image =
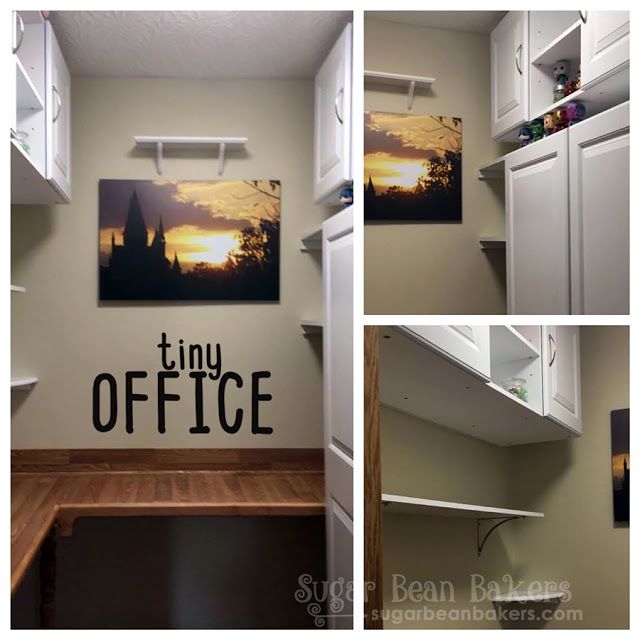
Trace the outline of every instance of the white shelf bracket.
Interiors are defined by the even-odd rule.
[[[157,172],[160,176],[163,170],[163,143],[159,141],[156,144],[156,158]]]
[[[409,86],[408,90],[407,103],[407,108],[408,110],[412,110],[414,98],[415,88],[416,84],[415,80],[411,80]]]
[[[223,141],[219,146],[218,161],[218,176],[222,176],[224,171],[225,157],[226,145]]]

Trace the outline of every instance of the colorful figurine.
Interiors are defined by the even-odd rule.
[[[353,202],[353,191],[352,187],[345,187],[341,192],[339,196],[339,200],[344,207],[350,206]]]
[[[531,143],[533,136],[531,129],[527,126],[523,126],[519,131],[518,139],[519,139],[521,147],[527,146]]]
[[[565,97],[573,93],[577,90],[576,83],[577,82],[573,80],[569,80],[564,91],[564,95]]]
[[[566,115],[567,121],[569,126],[581,121],[585,118],[586,114],[586,110],[584,105],[579,102],[572,101],[567,103],[566,108]]]
[[[553,114],[549,113],[544,116],[543,124],[545,136],[552,134],[554,130],[554,121]]]
[[[568,126],[568,121],[565,107],[561,107],[553,112],[553,125],[554,123],[553,133],[559,132],[564,129]]]
[[[537,119],[529,124],[529,128],[531,132],[532,136],[532,142],[536,142],[544,137],[545,133],[543,122],[541,119]]]
[[[565,91],[567,87],[570,64],[567,60],[558,60],[554,66],[554,76],[555,80],[554,89],[554,102],[561,100],[565,95]]]
[[[554,78],[557,79],[561,76],[568,78],[570,70],[570,62],[566,60],[557,60],[554,66]]]

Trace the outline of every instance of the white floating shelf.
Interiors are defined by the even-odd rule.
[[[460,518],[472,518],[476,519],[489,518],[528,517],[543,518],[544,513],[483,506],[478,505],[426,499],[388,494],[382,494],[381,499],[385,512],[413,515],[453,517]]]
[[[562,60],[575,61],[580,59],[581,37],[581,29],[582,21],[579,19],[533,57],[531,61],[532,64],[540,65],[553,66],[557,60]]]
[[[14,55],[16,67],[16,102],[18,110],[23,110],[40,111],[44,109],[44,103],[26,70],[18,57]]]
[[[11,390],[25,390],[30,388],[34,386],[38,381],[38,377],[18,377],[14,378],[11,378]]]
[[[479,166],[478,169],[478,179],[483,180],[487,180],[504,179],[504,167],[506,154],[492,161]]]
[[[540,353],[535,346],[510,326],[506,325],[492,325],[490,329],[491,351],[492,363],[497,365],[518,360],[533,359],[540,357]]]
[[[22,286],[12,284],[11,287],[11,292],[22,293],[26,292],[26,288]]]
[[[311,231],[302,237],[301,242],[301,251],[322,251],[322,225]]]
[[[373,83],[397,86],[407,86],[408,91],[407,100],[407,105],[408,111],[412,109],[414,96],[416,88],[430,88],[436,78],[402,74],[391,73],[369,70],[364,70],[364,76],[365,82],[369,81]]]
[[[300,324],[302,328],[304,335],[308,336],[313,335],[318,335],[323,333],[323,322],[318,320],[308,320],[304,319],[306,320],[301,320]]]
[[[144,147],[152,147],[156,149],[156,161],[158,174],[162,174],[163,162],[163,151],[165,146],[202,147],[218,147],[218,175],[222,175],[224,170],[225,154],[227,149],[239,149],[244,148],[248,140],[246,137],[195,137],[173,136],[134,136],[134,140],[136,145]]]
[[[483,237],[479,238],[479,242],[482,250],[496,250],[494,249],[502,250],[506,250],[506,239],[503,237],[491,236],[493,237]]]
[[[518,603],[541,602],[549,602],[561,600],[565,598],[565,594],[561,592],[535,592],[531,593],[515,591],[509,593],[492,596],[490,601],[497,603]]]

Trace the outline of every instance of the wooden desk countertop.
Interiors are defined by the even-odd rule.
[[[71,535],[75,519],[81,517],[150,516],[308,516],[324,514],[324,475],[322,469],[322,450],[254,450],[181,450],[173,457],[170,450],[137,450],[17,451],[12,454],[11,551],[11,593],[16,590],[52,526],[57,525],[59,536]]]

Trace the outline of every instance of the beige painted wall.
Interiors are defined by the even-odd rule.
[[[384,628],[495,628],[496,624],[491,618],[472,621],[450,619],[437,621],[418,618],[422,611],[446,611],[448,616],[456,616],[459,609],[469,609],[472,595],[472,574],[478,574],[486,582],[499,579],[511,562],[504,538],[504,530],[495,532],[479,559],[476,552],[475,520],[386,514],[383,521],[384,604],[391,612]],[[382,492],[394,494],[512,508],[508,478],[510,459],[510,450],[488,444],[383,405],[381,413],[382,447]],[[416,602],[404,597],[402,586],[415,581],[452,582],[455,601],[444,600],[430,603]],[[479,611],[493,613],[491,602],[484,601],[474,604]],[[447,596],[450,590],[437,588]]]
[[[546,628],[627,628],[629,623],[629,529],[612,524],[610,410],[629,407],[629,336],[628,327],[582,327],[581,336],[583,436],[573,440],[503,448],[490,445],[386,407],[381,411],[383,490],[422,497],[543,511],[546,517],[510,523],[493,534],[479,559],[475,556],[475,521],[428,517],[385,516],[383,521],[385,607],[416,610],[416,603],[392,604],[392,573],[406,574],[408,580],[450,580],[454,583],[458,606],[470,607],[470,574],[477,573],[501,582],[501,590],[506,590],[505,574],[528,585],[535,581],[567,581],[574,599],[559,606],[559,614],[566,616],[570,610],[581,610],[582,620],[553,620]],[[472,627],[498,628],[498,621],[480,621],[470,624],[453,621],[429,622],[406,620],[396,626],[419,628]],[[438,608],[451,609],[454,603],[442,603]]]
[[[301,317],[317,317],[321,312],[321,271],[317,260],[299,251],[299,237],[331,212],[312,204],[313,92],[312,81],[234,81],[214,83],[175,80],[74,78],[72,113],[73,198],[70,206],[12,208],[12,281],[26,286],[28,293],[12,297],[12,375],[36,374],[41,380],[29,394],[12,393],[12,444],[14,448],[173,447],[322,447],[322,386],[320,344],[304,338],[298,323]],[[136,135],[246,135],[249,139],[246,157],[228,156],[224,179],[271,178],[282,180],[281,299],[280,304],[98,304],[97,294],[98,179],[103,178],[156,179],[154,154],[133,151],[132,137]],[[230,412],[236,401],[246,412],[240,433],[227,436],[218,425],[215,381],[205,387],[205,422],[213,429],[209,435],[192,435],[188,430],[194,423],[193,388],[187,376],[175,382],[174,390],[183,397],[180,403],[167,403],[167,434],[157,433],[155,374],[160,368],[158,344],[162,330],[176,341],[221,343],[224,368],[238,371],[246,381],[242,390],[230,390]],[[118,381],[119,418],[117,426],[108,434],[98,433],[92,426],[92,383],[99,372],[113,373]],[[204,154],[167,157],[163,178],[217,179],[217,162]],[[272,436],[250,434],[251,371],[270,369],[273,378],[263,382],[263,392],[272,393],[273,401],[262,405],[261,423],[275,428]],[[151,397],[148,403],[136,403],[133,435],[124,431],[124,371],[141,369],[150,372],[150,378],[135,385]]]
[[[525,580],[548,579],[569,581],[574,600],[560,606],[564,609],[577,609],[583,612],[583,622],[553,622],[549,628],[629,628],[629,527],[614,527],[612,505],[610,411],[629,407],[629,327],[581,327],[583,437],[571,441],[524,446],[513,449],[512,476],[518,480],[514,485],[519,501],[545,513],[544,521],[521,526],[513,540],[518,560],[518,570]]]
[[[371,19],[365,19],[365,68],[384,71],[436,77],[431,93],[416,95],[412,113],[462,117],[463,135],[463,220],[461,224],[445,223],[367,224],[365,228],[365,312],[371,314],[506,313],[504,252],[482,252],[478,240],[481,236],[504,235],[504,204],[502,182],[490,183],[477,180],[477,167],[511,149],[492,140],[490,134],[489,36],[428,28]],[[406,92],[389,90],[367,85],[365,93],[365,109],[406,113]]]

